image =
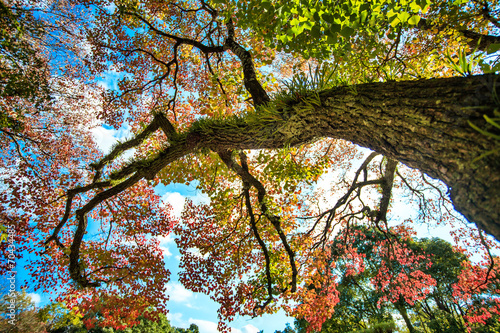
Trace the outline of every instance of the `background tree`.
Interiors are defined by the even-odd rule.
[[[351,231],[342,230],[339,237],[333,244],[335,249],[332,253],[332,258],[335,262],[335,271],[340,280],[336,289],[340,292],[339,301],[332,317],[323,324],[320,332],[348,332],[379,328],[394,329],[394,319],[396,315],[404,319],[408,332],[493,332],[498,329],[498,317],[494,315],[479,322],[471,318],[478,310],[474,301],[468,302],[459,301],[455,290],[461,283],[460,276],[468,270],[467,266],[471,264],[469,258],[461,251],[452,247],[450,243],[438,238],[420,240],[413,238],[400,237],[400,233],[387,234],[362,226],[351,226]],[[380,282],[379,275],[383,261],[391,260],[390,271],[384,274],[399,275],[401,270],[400,264],[376,250],[387,237],[394,237],[393,239],[405,244],[415,253],[426,255],[413,272],[409,274],[415,276],[418,271],[431,277],[436,282],[428,285],[429,289],[425,295],[412,300],[406,297],[392,297],[394,286],[384,289]],[[496,289],[497,277],[490,281],[490,287],[487,292],[476,291],[474,298],[491,300],[479,306],[494,306],[485,312],[495,313],[494,299],[500,290]],[[296,331],[305,332],[310,326],[305,319],[296,320]],[[346,234],[355,235],[354,239],[345,238]],[[347,239],[350,244],[344,244]],[[415,283],[409,280],[408,284]]]
[[[39,317],[37,309],[29,294],[28,295],[24,289],[20,292],[16,292],[14,297],[14,299],[10,293],[2,296],[0,303],[0,310],[2,314],[0,317],[0,332],[5,333],[45,333],[47,328],[44,321]],[[5,316],[6,314],[11,313],[10,310],[14,303],[15,315],[16,316],[12,317]],[[14,320],[14,325],[12,321],[12,320]]]
[[[199,329],[197,325],[191,324],[188,329],[172,327],[169,321],[165,315],[160,314],[158,318],[152,320],[145,318],[139,318],[138,323],[122,329],[115,329],[111,327],[107,327],[103,328],[98,326],[86,330],[85,326],[72,324],[63,325],[56,329],[50,330],[51,333],[96,333],[140,333],[144,332],[153,333],[199,333]]]
[[[51,332],[66,333],[81,333],[87,331],[83,325],[82,316],[75,310],[78,308],[68,309],[63,302],[53,302],[38,310],[38,317],[46,324],[47,331]]]
[[[199,333],[198,325],[192,324],[187,329],[183,328],[176,328],[171,326],[169,321],[165,315],[161,314],[154,320],[147,319],[146,317],[140,317],[137,324],[119,329],[111,327],[102,327],[96,326],[92,328],[88,329],[83,325],[83,319],[96,316],[95,312],[87,313],[83,316],[78,315],[75,309],[68,309],[61,303],[51,303],[42,308],[36,308],[28,295],[24,291],[19,293],[17,300],[18,302],[17,325],[9,325],[3,317],[0,326],[2,332],[26,332],[35,333],[39,332],[62,333],[139,333],[147,332],[150,333]],[[2,313],[6,313],[5,309],[8,304],[4,301],[1,306]],[[5,296],[4,300],[8,299]]]

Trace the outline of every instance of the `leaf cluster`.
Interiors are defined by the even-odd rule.
[[[53,100],[50,91],[46,60],[41,53],[37,43],[45,33],[43,22],[35,17],[31,11],[24,8],[16,1],[11,7],[3,0],[0,4],[0,127],[10,128],[19,131],[22,125],[22,118],[27,111],[35,112],[45,108]]]

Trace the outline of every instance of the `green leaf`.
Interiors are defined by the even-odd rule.
[[[318,12],[314,12],[313,17],[313,18],[316,22],[320,22],[321,20],[320,16],[319,16]]]
[[[480,133],[488,137],[498,140],[500,140],[500,135],[497,135],[487,131],[480,128],[474,124],[469,120],[468,121],[469,125],[474,129]]]
[[[304,28],[304,26],[302,25],[297,25],[299,26],[295,26],[291,28],[291,30],[294,36],[298,36],[299,35],[303,32]]]
[[[491,54],[496,52],[500,50],[500,43],[493,43],[495,44],[490,44],[487,49],[487,54]]]
[[[368,15],[368,12],[367,11],[364,11],[360,12],[360,21],[361,23],[365,22]]]
[[[408,21],[409,24],[412,25],[416,26],[419,22],[420,20],[420,16],[418,15],[413,15]]]
[[[371,4],[365,3],[361,5],[359,9],[360,12],[364,11],[368,11],[370,9],[370,5]]]
[[[264,9],[268,10],[273,7],[271,3],[269,2],[262,2],[261,4]]]
[[[430,3],[430,1],[428,0],[416,0],[417,5],[424,11],[426,8]]]
[[[332,44],[336,44],[337,42],[337,38],[336,36],[328,35],[327,38],[327,43]]]
[[[324,13],[322,16],[323,20],[330,24],[334,22],[334,18],[333,15],[332,15],[328,13]]]
[[[393,17],[395,18],[391,21],[390,25],[393,27],[396,27],[401,22],[399,18],[396,16]]]
[[[333,35],[331,36],[335,36],[338,33],[340,33],[342,26],[339,24],[332,24],[329,29],[331,34]]]
[[[321,31],[319,26],[318,25],[314,25],[311,30],[311,36],[314,38],[320,38],[321,34]]]
[[[287,42],[289,39],[290,38],[286,35],[279,35],[277,38],[283,43],[287,43]]]
[[[398,18],[402,23],[407,22],[410,16],[410,14],[406,12],[402,12],[397,15]]]
[[[340,31],[340,35],[344,37],[345,38],[349,38],[353,34],[355,30],[353,28],[346,26]]]
[[[416,2],[411,2],[409,6],[412,12],[417,13],[419,12],[421,8],[420,7]]]

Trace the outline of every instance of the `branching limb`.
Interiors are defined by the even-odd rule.
[[[316,227],[324,217],[328,215],[323,232],[321,238],[313,247],[317,247],[320,244],[325,242],[328,234],[331,229],[331,224],[336,214],[337,209],[344,205],[355,190],[362,186],[380,184],[381,179],[366,181],[358,183],[358,179],[362,171],[365,171],[368,165],[379,153],[372,152],[365,160],[356,172],[353,180],[350,187],[344,196],[341,197],[337,202],[334,207],[324,212],[318,216],[317,220],[311,229],[307,233],[306,235],[310,235],[314,231]],[[366,171],[365,174],[365,179],[366,177]]]
[[[132,139],[122,143],[118,144],[110,153],[105,156],[99,161],[90,165],[96,172],[93,181],[94,183],[98,181],[101,177],[102,169],[105,165],[111,162],[115,159],[122,153],[128,150],[138,146],[146,139],[157,130],[161,127],[167,136],[171,136],[176,131],[166,117],[161,113],[157,113],[154,117],[153,121],[141,132]]]
[[[269,251],[265,243],[259,233],[252,206],[249,193],[250,189],[250,185],[244,181],[244,190],[245,203],[250,220],[252,231],[263,252],[265,260],[265,268],[267,284],[267,291],[268,297],[264,303],[257,305],[254,309],[254,316],[258,308],[262,309],[272,302],[274,298],[272,291],[272,278],[270,268],[270,260]]]
[[[143,178],[143,175],[137,173],[123,182],[104,191],[99,193],[81,208],[76,211],[76,216],[78,223],[70,249],[70,256],[69,271],[71,278],[83,287],[97,287],[101,284],[96,281],[89,281],[83,264],[80,260],[80,249],[83,238],[87,228],[88,220],[87,214],[100,203],[122,192],[136,183]]]
[[[240,152],[240,159],[243,172],[250,176],[253,179],[251,183],[254,187],[258,189],[258,193],[259,201],[262,213],[270,220],[279,236],[282,243],[288,255],[292,272],[291,292],[296,292],[296,287],[297,277],[298,273],[295,261],[295,253],[291,248],[288,242],[285,234],[281,227],[281,217],[271,214],[265,202],[265,196],[266,194],[265,189],[261,182],[259,181],[252,175],[249,172],[247,161],[247,156],[242,152]]]
[[[235,32],[232,18],[226,24],[228,35],[224,45],[224,49],[230,49],[240,60],[242,65],[244,77],[244,83],[245,87],[252,97],[255,106],[263,105],[269,102],[270,99],[267,93],[257,79],[256,71],[254,65],[250,52],[245,49],[235,41]]]
[[[224,96],[226,96],[226,106],[228,106],[227,95],[227,94],[220,80],[216,75],[212,68],[208,54],[205,55],[205,60],[210,73],[214,76],[216,76],[216,79],[219,86]]]
[[[177,46],[182,45],[190,45],[195,47],[199,50],[206,56],[212,53],[222,53],[228,50],[232,51],[239,59],[242,65],[245,87],[252,97],[255,106],[267,104],[270,100],[270,99],[267,93],[263,88],[257,78],[256,72],[250,52],[248,51],[235,41],[235,31],[233,22],[231,18],[226,24],[227,37],[223,46],[210,46],[189,38],[180,37],[166,32],[155,27],[153,23],[137,13],[131,12],[125,12],[125,14],[135,17],[145,24],[150,30],[159,35],[175,41]],[[208,8],[206,4],[204,8]],[[174,85],[176,81],[174,77]]]
[[[270,212],[266,203],[266,191],[262,183],[252,175],[250,173],[248,168],[247,157],[242,151],[240,154],[240,158],[241,166],[232,159],[232,153],[229,149],[218,153],[223,162],[232,170],[238,174],[242,180],[244,189],[249,196],[249,189],[253,186],[257,191],[257,197],[262,214],[271,222],[279,236],[282,243],[289,258],[291,270],[292,269],[291,292],[295,292],[298,272],[295,260],[295,253],[291,248],[284,232],[281,227],[281,220],[279,216],[274,215]],[[247,209],[251,203],[249,197],[246,201]],[[261,247],[266,244],[258,240]],[[267,300],[264,306],[259,306],[262,308],[268,304]],[[265,257],[267,251],[263,250]],[[254,235],[257,230],[255,225]],[[272,298],[272,293],[268,295]]]
[[[64,214],[61,220],[55,228],[51,236],[45,241],[45,245],[48,245],[53,240],[59,248],[63,249],[66,247],[59,241],[58,234],[64,225],[65,225],[69,218],[71,213],[73,200],[76,195],[87,192],[94,189],[99,189],[111,186],[111,181],[106,181],[102,182],[94,182],[86,186],[74,188],[67,191],[67,197]]]
[[[200,42],[189,38],[185,38],[170,34],[164,31],[157,28],[148,20],[142,16],[135,12],[125,12],[125,14],[135,17],[145,24],[150,30],[159,35],[173,40],[180,44],[190,45],[195,47],[205,54],[210,53],[215,53],[219,52],[220,53],[225,51],[222,46],[209,46],[204,44]]]
[[[489,258],[490,264],[488,267],[487,274],[486,272],[485,280],[480,284],[476,286],[473,290],[477,289],[485,285],[489,282],[491,273],[494,268],[495,264],[494,258],[486,241],[483,234],[482,233],[481,229],[478,228],[479,237],[482,244],[487,252]]]

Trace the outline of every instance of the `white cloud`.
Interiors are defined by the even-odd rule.
[[[127,124],[116,130],[110,127],[109,129],[102,126],[94,126],[91,130],[92,135],[99,149],[105,154],[110,152],[112,147],[116,142],[120,141],[124,141],[131,136],[131,127]],[[125,151],[121,158],[128,159],[132,157],[136,149],[130,149]]]
[[[164,255],[164,256],[168,257],[172,256],[172,254],[169,249],[169,246],[173,244],[174,244],[174,239],[170,233],[169,235],[165,236],[160,236],[156,237],[160,243],[159,246],[162,251]]]
[[[166,291],[169,296],[170,296],[170,301],[172,301],[182,303],[189,303],[189,299],[190,300],[194,297],[194,293],[192,291],[188,290],[181,284],[177,282],[169,282],[166,286]]]
[[[160,242],[162,244],[171,244],[175,243],[174,238],[173,238],[171,233],[166,236],[158,236],[157,238]]]
[[[171,312],[167,313],[167,318],[170,322],[171,326],[176,327],[188,327],[189,325],[189,323],[183,320],[182,317],[182,313],[169,313]]]
[[[166,258],[167,256],[167,258],[172,256],[172,254],[169,249],[168,247],[162,246],[160,243],[160,249],[163,253]]]
[[[217,323],[209,321],[189,318],[189,323],[196,324],[199,328],[200,333],[218,333],[217,327]],[[231,331],[234,333],[240,333],[242,332],[236,332],[240,330],[236,330],[232,329]]]
[[[31,299],[34,304],[35,302],[35,305],[38,305],[41,301],[41,296],[39,294],[33,293],[29,293],[28,295]]]
[[[184,208],[185,200],[186,199],[184,196],[177,192],[167,192],[161,198],[164,203],[168,203],[172,206],[173,212],[173,213],[176,217],[180,217]]]
[[[187,199],[191,200],[195,204],[208,204],[210,201],[209,197],[205,194],[201,193],[201,191],[197,191],[195,195],[190,195],[186,196],[181,194],[178,192],[167,192],[163,194],[161,199],[164,204],[170,204],[172,207],[172,214],[178,218],[180,218],[184,209],[185,204]]]
[[[247,325],[243,327],[242,328],[242,332],[245,333],[258,333],[260,330],[256,327],[250,324]]]
[[[116,130],[112,129],[107,129],[102,126],[93,127],[91,131],[95,141],[99,148],[102,152],[107,153],[109,152],[112,146],[117,140],[118,139],[114,136],[117,132]]]

